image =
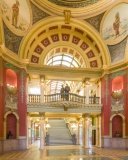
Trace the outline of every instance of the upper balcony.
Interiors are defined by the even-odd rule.
[[[63,108],[63,111],[68,111],[70,109],[76,109],[76,108],[80,110],[81,109],[86,109],[86,111],[90,109],[93,110],[101,110],[102,105],[100,103],[100,97],[89,97],[89,101],[86,100],[88,99],[84,96],[80,96],[76,94],[70,93],[57,93],[55,94],[45,95],[43,96],[45,97],[41,97],[41,95],[31,94],[28,95],[28,102],[27,104],[28,110],[33,108],[33,111],[36,111],[36,109],[40,110],[38,109],[55,108]],[[41,98],[42,99],[43,98],[43,102],[42,102]]]

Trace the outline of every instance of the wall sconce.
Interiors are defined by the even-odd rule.
[[[124,93],[123,90],[119,89],[121,90],[114,91],[111,95],[112,97],[118,101],[119,99],[123,94]]]
[[[19,90],[15,87],[9,84],[8,83],[6,87],[7,89],[7,90],[11,96],[15,95],[18,91]]]

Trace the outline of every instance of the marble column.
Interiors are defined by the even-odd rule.
[[[31,121],[31,145],[33,143],[32,140],[32,133],[33,127],[32,129],[33,125],[33,121]]]
[[[89,117],[89,113],[88,115],[87,113],[83,115],[84,120],[83,121],[83,147],[86,148],[90,148],[89,145],[89,123],[88,119]]]
[[[36,129],[35,125],[35,121],[34,123],[34,132],[33,130],[34,134],[34,143],[35,141],[35,127]]]
[[[41,99],[41,103],[44,103],[44,75],[40,75],[40,87]]]
[[[86,79],[86,104],[89,104],[89,79]]]
[[[77,118],[76,125],[76,133],[77,141],[77,145],[79,145],[79,122],[80,118]]]
[[[45,113],[44,112],[40,112],[40,150],[44,150],[45,148],[44,147],[45,143],[44,134],[45,134],[44,131],[44,126],[45,120],[44,119]]]
[[[99,85],[97,83],[96,90],[96,97],[99,97]]]
[[[46,133],[46,122],[44,118],[44,139],[45,141]]]
[[[28,89],[29,76],[29,74],[27,74],[27,80],[26,84],[27,82],[26,86],[26,90],[27,100],[27,104],[29,102]]]
[[[30,121],[29,112],[27,112],[27,133],[26,146],[28,150],[30,148],[29,135],[29,127],[30,123],[29,125]]]
[[[100,99],[99,104],[101,104],[101,80],[100,78],[99,85],[99,95]]]
[[[98,134],[99,136],[99,127],[98,126],[99,116],[96,116],[96,145],[94,145],[98,147],[99,138]]]
[[[101,147],[101,113],[98,117],[98,129],[99,127],[98,132],[98,147],[102,148]]]

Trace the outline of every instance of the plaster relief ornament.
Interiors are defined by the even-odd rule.
[[[6,87],[5,94],[6,92],[5,103],[5,112],[11,110],[11,112],[15,112],[13,111],[17,112],[18,108],[18,104],[17,106],[18,102],[18,89],[13,86],[12,86],[8,84]]]
[[[104,17],[101,29],[102,35],[108,45],[113,45],[118,43],[122,41],[128,34],[128,5],[127,3],[121,3],[115,6],[107,13],[105,19]]]
[[[30,22],[30,13],[28,4],[30,3],[26,2],[29,0],[0,0],[0,5],[1,9],[2,17],[6,25],[14,34],[21,35],[29,28]]]

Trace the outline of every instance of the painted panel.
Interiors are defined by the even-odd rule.
[[[0,0],[1,11],[3,16],[4,21],[5,23],[8,27],[12,31],[17,34],[21,34],[27,30],[30,24],[30,13],[28,5],[28,2],[25,0],[21,1],[17,0]]]
[[[111,9],[105,18],[103,24],[102,29],[102,33],[103,37],[105,40],[107,44],[111,45],[116,44],[120,42],[127,36],[128,32],[128,16],[127,18],[128,12],[128,4],[124,3],[121,3],[117,5]]]

